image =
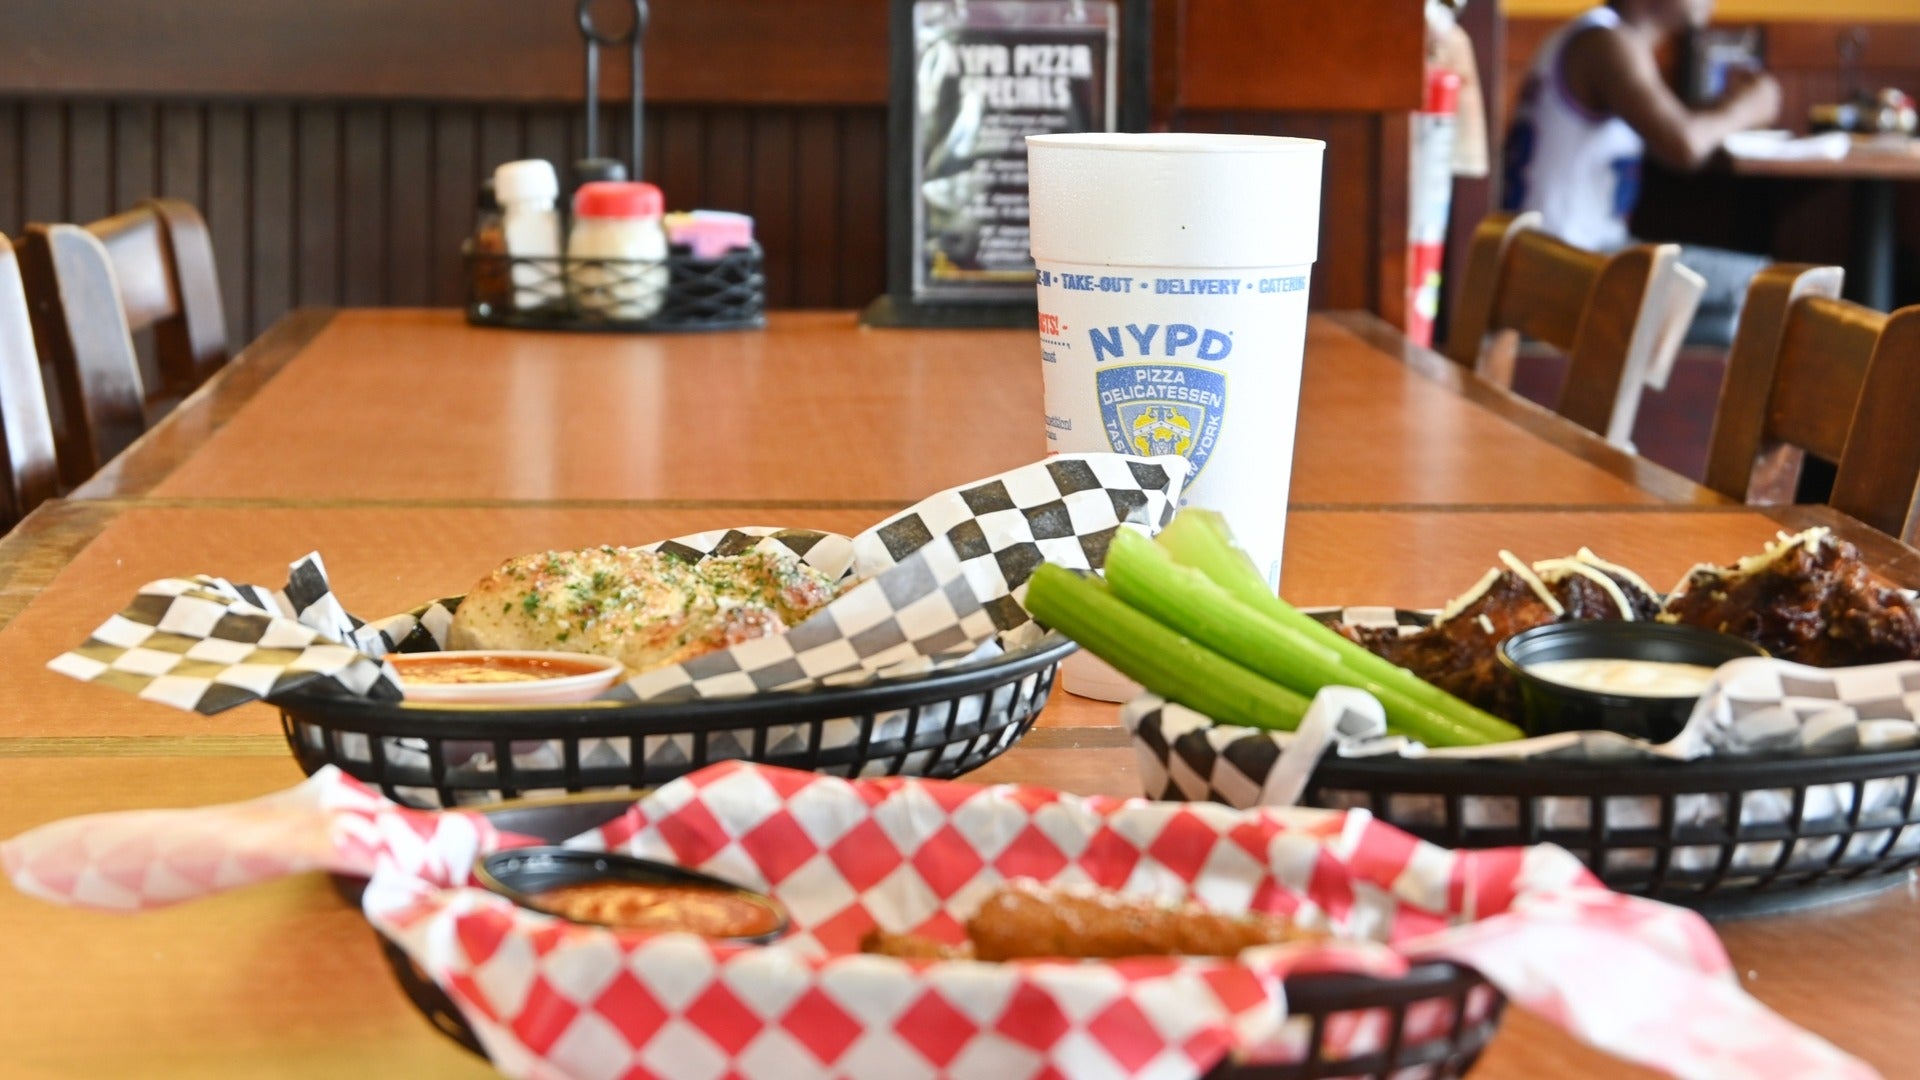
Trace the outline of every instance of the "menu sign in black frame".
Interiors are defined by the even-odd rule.
[[[1035,309],[1034,276],[1027,235],[1026,135],[1144,128],[1146,118],[1147,0],[893,0],[891,11],[892,87],[889,132],[889,291],[865,313],[869,324],[915,326],[1003,326],[1031,324]]]

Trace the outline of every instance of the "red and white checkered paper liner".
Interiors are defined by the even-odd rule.
[[[1517,1003],[1623,1058],[1697,1078],[1870,1077],[1873,1070],[1768,1011],[1738,988],[1717,938],[1696,914],[1603,890],[1567,852],[1551,847],[1454,852],[1420,842],[1361,813],[1082,798],[1037,788],[898,779],[850,781],[730,761],[671,783],[573,844],[671,860],[772,892],[793,912],[796,933],[769,947],[724,946],[686,935],[630,935],[551,919],[471,885],[474,855],[522,842],[469,813],[401,810],[331,768],[278,796],[205,810],[118,813],[53,823],[0,845],[0,862],[20,890],[60,903],[125,910],[147,908],[311,868],[370,875],[366,914],[450,994],[502,1072],[518,1077],[975,1077],[1197,1076],[1227,1054],[1258,1061],[1298,1056],[1300,1042],[1283,1021],[1287,972],[1334,969],[1394,975],[1414,959],[1449,958],[1475,967]],[[1350,943],[1252,949],[1233,959],[1164,958],[1082,963],[912,962],[847,952],[874,925],[953,938],[985,892],[1013,876],[1288,914]],[[1362,1051],[1380,1028],[1361,1022],[1328,1026],[1329,1052]]]

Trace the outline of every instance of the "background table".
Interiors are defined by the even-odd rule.
[[[1897,242],[1894,208],[1895,183],[1920,181],[1920,139],[1908,136],[1857,136],[1847,156],[1836,159],[1783,159],[1729,154],[1732,172],[1742,176],[1852,181],[1854,190],[1850,228],[1846,295],[1882,312],[1893,310],[1895,261]]]
[[[0,836],[80,812],[226,801],[281,789],[299,778],[270,707],[256,705],[202,718],[57,677],[42,668],[155,577],[203,571],[278,585],[290,560],[319,549],[351,610],[377,616],[464,588],[505,556],[546,547],[646,540],[723,525],[775,523],[854,531],[931,490],[1026,461],[1040,449],[1038,367],[1030,334],[861,332],[844,314],[777,315],[766,334],[631,339],[474,331],[446,312],[344,312],[291,318],[79,495],[49,504],[0,544],[0,791]],[[1665,586],[1694,563],[1754,552],[1779,529],[1827,523],[1866,543],[1872,562],[1893,580],[1920,584],[1920,555],[1821,509],[1766,512],[1730,504],[1470,377],[1363,316],[1312,320],[1283,591],[1298,603],[1435,605],[1470,585],[1503,548],[1531,560],[1590,546]],[[414,1014],[388,976],[364,921],[316,874],[132,919],[59,909],[0,888],[0,931],[12,962],[0,990],[0,1072],[24,1075],[488,1075]],[[1719,928],[1749,989],[1783,1013],[1897,1075],[1920,1051],[1911,1016],[1920,896],[1910,884],[1818,913],[1727,924]],[[1138,794],[1136,766],[1113,706],[1057,694],[1023,742],[970,779],[1035,783],[1083,793]],[[1526,1016],[1512,1012],[1476,1077],[1629,1076],[1633,1071]],[[782,432],[834,443],[838,471],[778,440]],[[670,437],[634,434],[627,424],[688,410]]]

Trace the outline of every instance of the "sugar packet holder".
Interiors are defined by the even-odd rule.
[[[687,662],[639,674],[603,695],[614,702],[690,700],[860,679],[965,660],[985,644],[1031,626],[1019,599],[1027,577],[1042,561],[1097,570],[1114,529],[1124,525],[1153,532],[1171,518],[1188,468],[1184,458],[1071,453],[1052,457],[934,495],[853,537],[765,527],[709,532],[650,545],[691,559],[778,546],[834,577],[867,579],[788,633],[743,643]],[[286,588],[275,590],[205,575],[152,582],[80,646],[50,661],[51,670],[208,715],[243,703],[295,694],[397,700],[402,696],[385,654],[442,648],[458,599],[436,601],[413,612],[369,623],[347,612],[333,592],[317,553],[294,563]]]
[[[55,903],[118,910],[148,909],[316,867],[373,878],[361,901],[371,921],[452,997],[502,1071],[514,1076],[591,1076],[649,1061],[750,1077],[787,1077],[800,1065],[842,1076],[1197,1075],[1226,1054],[1255,1063],[1297,1060],[1302,1042],[1287,1018],[1282,979],[1291,971],[1351,971],[1392,978],[1414,960],[1447,959],[1473,967],[1519,1004],[1613,1053],[1682,1076],[1869,1077],[1867,1066],[1770,1012],[1740,989],[1716,937],[1695,914],[1602,890],[1568,853],[1552,846],[1467,853],[1427,845],[1361,813],[1089,799],[1043,789],[900,779],[851,781],[730,761],[673,781],[569,845],[666,859],[771,892],[793,913],[797,934],[769,947],[738,947],[680,935],[631,935],[563,924],[470,886],[475,855],[526,841],[496,832],[482,815],[405,811],[330,768],[285,792],[230,806],[107,814],[52,823],[0,845],[0,863],[20,890]],[[1233,959],[1165,958],[1061,964],[911,962],[846,952],[870,926],[950,937],[986,890],[1016,874],[1060,886],[1093,885],[1173,900],[1192,896],[1219,910],[1276,909],[1348,940],[1250,950]],[[1352,1056],[1386,1049],[1379,1024],[1328,1024],[1329,1049]],[[1447,1012],[1410,1008],[1404,1025],[1456,1023]]]

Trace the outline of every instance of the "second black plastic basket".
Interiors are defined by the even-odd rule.
[[[1693,908],[1714,919],[1758,915],[1831,902],[1900,884],[1920,866],[1920,748],[1889,751],[1690,760],[1510,761],[1391,757],[1321,758],[1302,796],[1303,805],[1366,809],[1382,820],[1444,847],[1473,848],[1553,843],[1569,849],[1611,888]],[[1432,613],[1398,609],[1392,616],[1402,626],[1426,626]],[[1316,609],[1316,618],[1343,618],[1344,609]]]
[[[1920,865],[1920,748],[1899,751],[1675,762],[1535,762],[1325,757],[1312,774],[1303,802],[1309,805],[1367,809],[1381,819],[1437,844],[1464,849],[1554,843],[1570,849],[1613,889],[1689,906],[1715,917],[1761,914],[1835,900],[1901,883]]]
[[[550,707],[430,706],[313,696],[278,699],[284,736],[305,772],[333,764],[403,804],[431,807],[485,803],[528,795],[651,787],[717,761],[740,759],[843,776],[906,775],[948,778],[970,771],[1005,751],[1026,732],[1048,699],[1059,662],[1076,647],[1059,634],[1051,634],[999,656],[925,674],[881,679],[863,685],[775,691],[745,697],[652,704],[593,703]]]

